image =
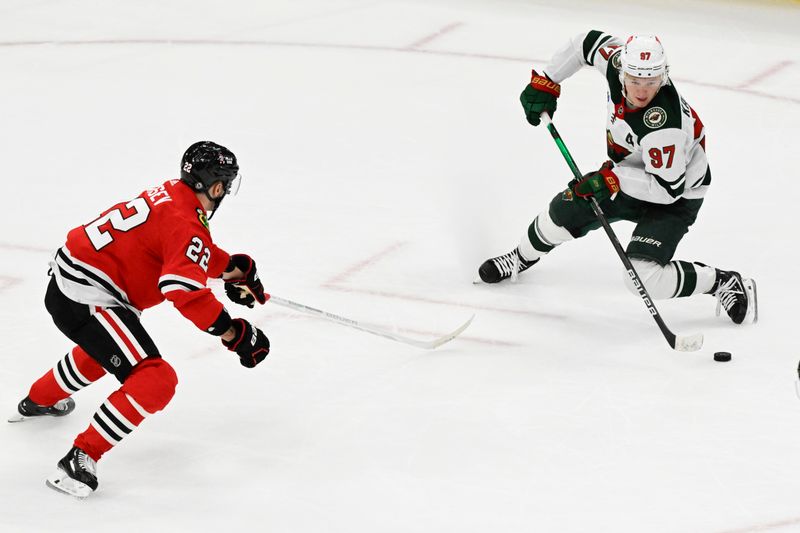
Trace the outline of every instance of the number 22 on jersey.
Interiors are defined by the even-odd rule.
[[[119,207],[111,210],[85,226],[84,231],[97,252],[114,241],[111,230],[126,232],[146,222],[150,212],[150,208],[146,200],[140,196]]]

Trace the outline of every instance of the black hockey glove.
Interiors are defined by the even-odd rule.
[[[244,273],[244,277],[238,278],[226,279],[224,284],[226,293],[229,299],[235,303],[253,308],[256,300],[262,305],[266,302],[263,286],[258,276],[255,262],[249,255],[243,254],[232,255],[228,266],[225,272],[232,272],[236,267]],[[241,290],[241,286],[245,286],[250,292]]]
[[[246,321],[240,318],[232,319],[231,328],[232,326],[235,332],[234,337],[229,341],[222,340],[222,344],[229,350],[234,352],[239,356],[241,364],[248,368],[253,368],[265,359],[269,352],[270,344],[268,339],[263,332]]]
[[[540,75],[533,69],[531,81],[525,88],[521,94],[520,99],[522,105],[529,123],[534,126],[538,126],[541,120],[540,117],[541,113],[547,111],[552,118],[557,108],[557,99],[560,95],[561,88],[559,84],[552,81],[545,75]]]

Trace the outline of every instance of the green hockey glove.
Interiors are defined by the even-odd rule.
[[[552,117],[556,110],[557,106],[557,98],[560,96],[561,88],[559,84],[552,81],[545,75],[540,75],[533,69],[531,81],[525,88],[520,96],[520,100],[526,115],[527,120],[532,125],[537,127],[540,123],[540,116],[542,112],[547,111]]]

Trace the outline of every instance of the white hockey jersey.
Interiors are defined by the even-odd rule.
[[[608,87],[607,148],[609,158],[615,163],[614,172],[619,178],[622,192],[634,198],[652,203],[671,204],[680,198],[695,199],[703,198],[712,179],[705,150],[705,128],[697,114],[679,94],[671,80],[662,88],[645,108],[632,110],[625,105],[620,78],[620,57],[623,43],[621,39],[599,31],[593,30],[575,37],[552,57],[544,72],[551,80],[560,83],[575,73],[583,66],[592,66],[605,76]]]

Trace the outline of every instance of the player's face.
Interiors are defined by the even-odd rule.
[[[661,82],[660,78],[641,78],[630,76],[626,73],[624,79],[627,100],[636,108],[641,108],[647,106],[653,99],[660,88]]]

